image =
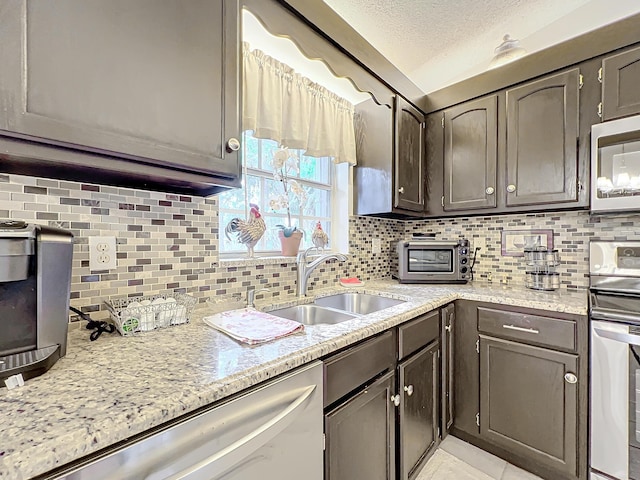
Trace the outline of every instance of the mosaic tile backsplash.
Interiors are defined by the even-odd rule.
[[[561,263],[557,270],[560,275],[561,287],[570,289],[587,288],[589,281],[588,277],[589,241],[594,240],[640,240],[640,214],[626,215],[591,215],[587,210],[545,213],[486,216],[407,222],[405,226],[405,237],[410,237],[413,232],[436,233],[438,238],[450,240],[462,235],[470,241],[472,248],[481,247],[474,270],[474,279],[479,280],[524,285],[525,269],[523,257],[501,256],[502,230],[512,230],[551,229],[554,233],[554,247],[558,250]]]
[[[293,258],[276,258],[245,260],[221,260],[218,250],[218,201],[216,197],[203,198],[13,175],[0,174],[0,216],[63,227],[72,231],[75,237],[71,295],[71,304],[100,318],[108,316],[101,301],[108,296],[135,296],[176,291],[193,295],[201,301],[226,299],[245,292],[248,286],[270,289],[256,297],[279,302],[295,295],[295,262]],[[348,262],[329,261],[312,273],[309,290],[335,285],[339,277],[354,276],[364,281],[389,277],[397,267],[395,243],[415,232],[437,233],[439,238],[454,239],[462,235],[481,248],[475,270],[477,280],[523,284],[525,267],[522,258],[501,256],[501,230],[550,229],[554,230],[554,243],[560,254],[561,286],[571,289],[584,288],[588,285],[588,242],[593,239],[640,240],[640,215],[591,215],[586,211],[533,214],[503,215],[417,221],[401,221],[354,216],[349,219],[350,254]],[[118,266],[115,270],[96,272],[89,269],[88,236],[116,236]],[[371,249],[371,237],[382,238],[382,253],[373,254]]]
[[[249,286],[270,289],[258,295],[257,299],[273,297],[275,301],[295,294],[295,262],[294,258],[260,259],[248,261],[220,261],[218,246],[219,227],[217,197],[202,198],[14,175],[0,174],[0,218],[22,219],[28,222],[62,227],[71,231],[75,237],[71,292],[71,305],[88,312],[96,319],[108,316],[102,301],[105,297],[126,295],[131,296],[176,292],[191,294],[203,302],[210,298],[223,299],[245,292]],[[356,276],[363,280],[388,277],[390,273],[389,259],[391,255],[389,242],[384,242],[381,254],[372,254],[370,238],[376,236],[385,239],[397,239],[404,227],[399,221],[352,217],[349,222],[351,255],[346,263],[330,261],[313,271],[308,290],[335,285],[339,277]],[[88,240],[89,236],[116,236],[118,269],[98,272],[89,270],[89,251]]]

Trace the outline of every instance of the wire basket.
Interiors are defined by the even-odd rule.
[[[197,303],[197,299],[189,295],[177,293],[135,297],[114,297],[104,300],[112,321],[121,335],[128,336],[143,332],[180,324],[189,323],[194,307]]]

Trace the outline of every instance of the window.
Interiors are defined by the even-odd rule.
[[[231,219],[237,217],[243,219],[248,218],[248,204],[253,203],[258,205],[267,226],[267,230],[254,250],[263,254],[278,254],[281,248],[276,225],[288,223],[285,209],[273,212],[269,207],[269,200],[275,194],[281,193],[281,186],[274,180],[271,162],[273,153],[279,146],[276,141],[254,138],[251,131],[244,131],[243,136],[242,149],[244,174],[242,189],[230,190],[219,195],[220,252],[243,254],[248,250],[234,239],[228,240],[223,231]],[[337,215],[347,221],[344,208],[338,209],[332,200],[338,196],[336,184],[340,182],[340,175],[336,175],[336,167],[329,157],[317,158],[306,156],[299,150],[291,150],[298,155],[300,171],[296,179],[306,192],[306,202],[301,207],[294,198],[291,207],[292,224],[304,231],[301,250],[312,246],[311,236],[317,221],[320,221],[331,242],[329,248],[336,247],[336,242],[332,234],[333,220]]]

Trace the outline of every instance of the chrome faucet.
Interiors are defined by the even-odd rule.
[[[345,261],[348,259],[345,255],[338,253],[332,253],[321,255],[311,261],[308,260],[309,255],[312,250],[318,250],[318,247],[311,247],[298,255],[297,260],[297,291],[296,293],[298,298],[304,297],[306,294],[308,280],[312,271],[322,263],[333,258],[339,261]]]

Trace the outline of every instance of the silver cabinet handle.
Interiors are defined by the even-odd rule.
[[[576,375],[572,373],[566,373],[564,376],[564,378],[567,383],[573,384],[577,383],[578,380]]]
[[[539,330],[531,328],[517,327],[519,326],[509,325],[503,325],[503,328],[511,330],[535,334],[539,334]]]
[[[398,190],[398,191],[400,194],[404,194],[404,187],[400,187]]]
[[[394,406],[398,407],[400,404],[400,395],[392,395],[390,399]]]
[[[485,191],[487,195],[493,195],[495,191],[494,187],[490,187],[492,186],[488,187],[487,187]]]
[[[452,327],[451,325],[447,325],[444,327],[447,332],[451,332]]]
[[[413,385],[408,385],[410,386],[404,386],[404,391],[408,394],[406,395],[411,396],[413,393],[414,389]]]
[[[313,385],[304,389],[301,395],[294,400],[289,406],[267,422],[230,445],[176,474],[170,476],[165,480],[177,480],[188,479],[201,470],[214,464],[218,473],[223,474],[273,438],[290,425],[306,406],[317,386]]]
[[[240,143],[238,139],[234,138],[230,138],[227,142],[227,149],[230,151],[238,151],[240,148]]]
[[[511,184],[507,186],[507,192],[512,193],[516,191],[516,186],[512,184]]]

